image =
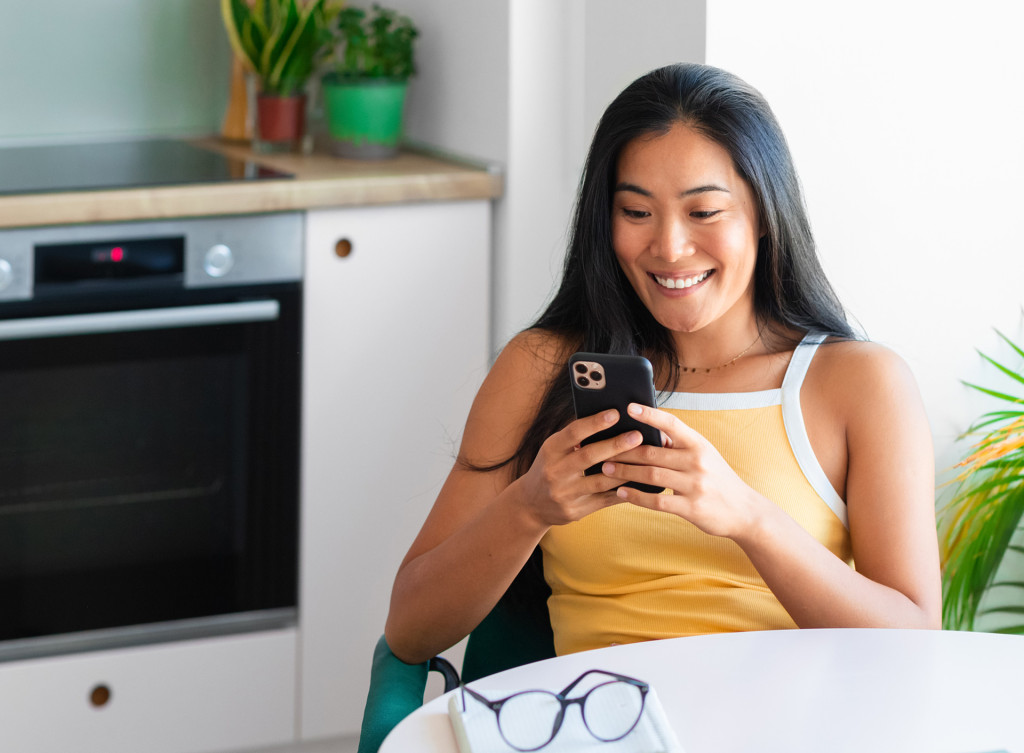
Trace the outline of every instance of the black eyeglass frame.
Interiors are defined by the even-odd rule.
[[[581,717],[585,728],[596,739],[602,742],[614,742],[624,738],[634,730],[642,717],[650,684],[640,680],[605,670],[591,669],[583,673],[558,693],[546,690],[534,689],[519,691],[499,700],[490,700],[468,687],[464,683],[460,683],[462,695],[462,711],[466,712],[466,701],[465,697],[467,693],[495,713],[495,719],[500,736],[509,746],[522,753],[530,753],[544,748],[554,740],[560,730],[568,708],[573,705],[579,705]],[[507,739],[502,729],[500,717],[501,709],[509,700],[525,694],[539,692],[552,696],[559,701],[561,708],[555,719],[550,737],[544,742],[534,747],[527,748],[519,747]],[[619,736],[608,738],[601,737],[592,730],[587,722],[584,707],[587,698],[596,690],[614,682],[622,682],[638,687],[640,694],[640,707],[636,718],[630,727]],[[599,683],[578,698],[568,698],[568,694],[585,678],[594,673],[614,678],[610,681]]]

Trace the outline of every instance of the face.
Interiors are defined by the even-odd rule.
[[[738,175],[727,150],[686,125],[676,124],[667,134],[630,141],[620,154],[613,200],[612,241],[618,261],[640,299],[661,325],[675,332],[695,332],[713,324],[734,321],[741,326],[753,319],[753,277],[760,231],[756,204],[750,186]]]

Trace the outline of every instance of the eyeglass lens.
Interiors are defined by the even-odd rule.
[[[583,709],[584,720],[591,733],[597,738],[604,741],[613,741],[625,736],[636,724],[643,708],[643,696],[638,686],[618,681],[601,684],[593,688],[587,696]]]
[[[511,697],[504,703],[498,716],[499,730],[507,743],[520,751],[532,751],[542,748],[553,739],[561,722],[563,707],[557,696],[546,691],[527,691]],[[643,711],[644,699],[640,688],[630,683],[615,681],[596,685],[585,697],[582,709],[584,724],[594,737],[603,741],[612,741],[622,738],[632,730]]]
[[[560,701],[554,694],[544,691],[527,691],[511,697],[503,705],[498,716],[499,730],[508,744],[522,751],[531,751],[542,747],[552,740],[562,709]]]

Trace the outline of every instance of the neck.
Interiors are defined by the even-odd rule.
[[[685,372],[693,371],[707,373],[730,367],[747,357],[761,353],[764,349],[762,324],[751,315],[741,326],[732,327],[721,321],[692,333],[680,332],[675,333],[676,351],[676,360],[680,368]]]

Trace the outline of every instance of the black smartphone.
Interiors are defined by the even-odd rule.
[[[640,431],[644,444],[661,446],[661,430],[635,420],[626,413],[628,403],[638,403],[656,408],[652,365],[645,357],[578,352],[569,358],[569,368],[575,412],[577,419],[611,409],[617,409],[620,418],[616,424],[589,437],[582,444],[587,444],[613,437],[632,430]],[[626,485],[646,492],[655,493],[662,491],[660,487],[628,481]],[[596,464],[585,471],[588,476],[600,472],[600,464]]]

